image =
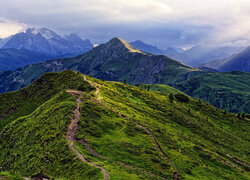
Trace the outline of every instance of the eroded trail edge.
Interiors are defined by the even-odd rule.
[[[77,98],[77,106],[75,110],[74,111],[74,116],[71,120],[70,124],[68,127],[66,135],[66,139],[68,140],[70,149],[74,151],[77,155],[80,160],[86,163],[89,163],[90,165],[100,169],[103,173],[105,178],[103,179],[107,180],[109,179],[109,175],[107,171],[101,166],[94,164],[96,163],[91,162],[87,159],[78,151],[74,145],[74,142],[76,142],[76,133],[78,129],[78,122],[80,118],[80,106],[82,102],[81,97],[82,97],[82,93],[81,91],[71,90],[67,90],[67,92],[71,94]]]

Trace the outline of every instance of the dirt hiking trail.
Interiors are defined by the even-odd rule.
[[[78,129],[78,122],[80,118],[80,106],[82,102],[81,98],[82,96],[82,92],[74,90],[67,90],[67,92],[71,94],[77,98],[77,106],[75,110],[74,111],[74,116],[71,120],[70,124],[68,127],[66,135],[66,139],[68,140],[70,149],[74,151],[77,155],[80,160],[86,163],[89,163],[90,165],[95,167],[101,169],[104,175],[104,179],[107,180],[109,180],[109,175],[107,171],[101,166],[94,164],[96,163],[91,162],[88,160],[75,148],[74,143],[75,141],[76,143],[76,133]]]
[[[137,124],[133,119],[133,123],[140,128],[145,130],[151,137],[155,143],[160,152],[168,161],[175,171],[173,174],[173,179],[175,180],[179,180],[180,178],[180,174],[178,170],[167,154],[165,153],[156,139],[150,130],[143,126],[139,124]],[[101,101],[100,90],[100,85],[98,85],[94,83],[87,79],[86,75],[83,75],[85,81],[87,81],[91,86],[96,88],[96,90],[94,94],[97,96],[97,101],[93,100],[101,105],[106,107],[119,114],[119,116],[123,117],[124,118],[131,119],[126,115],[125,115],[120,112],[119,112],[111,107],[110,107]],[[101,155],[97,153],[96,155],[100,157]],[[94,155],[97,152],[93,152]],[[86,147],[88,148],[87,145]]]

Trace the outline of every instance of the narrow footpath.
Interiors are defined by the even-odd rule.
[[[75,141],[76,143],[76,133],[78,129],[78,122],[80,118],[80,106],[82,102],[81,98],[82,96],[82,92],[74,90],[67,90],[67,92],[71,94],[77,98],[77,106],[75,110],[74,111],[74,116],[71,120],[70,124],[68,127],[66,135],[66,139],[68,140],[70,149],[74,151],[77,155],[80,160],[86,163],[90,164],[90,165],[100,169],[103,173],[105,178],[104,178],[105,180],[109,180],[109,175],[107,171],[101,166],[94,164],[96,163],[91,162],[88,160],[75,148],[74,143]]]
[[[150,130],[143,126],[139,124],[137,124],[134,120],[133,123],[140,128],[145,130],[151,137],[155,143],[160,152],[168,161],[175,171],[173,175],[173,179],[175,180],[179,180],[180,178],[180,174],[178,170],[174,164],[171,160],[163,150],[158,142]],[[101,97],[99,92],[100,86],[86,79],[88,78],[84,75],[83,76],[85,81],[87,81],[91,86],[96,88],[96,90],[94,94],[97,96],[97,103],[98,103],[112,110],[117,113],[122,117],[125,118],[130,119],[129,117],[116,110],[115,110],[107,105],[101,101]],[[100,154],[99,157],[101,156]]]

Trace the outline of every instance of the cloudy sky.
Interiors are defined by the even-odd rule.
[[[0,37],[6,37],[28,27],[46,27],[62,34],[66,34],[72,32],[77,33],[84,38],[88,38],[94,43],[101,43],[106,41],[115,36],[120,37],[130,42],[139,39],[163,48],[170,46],[177,46],[186,47],[198,44],[209,44],[213,45],[220,44],[229,45],[233,44],[239,46],[249,44],[250,34],[250,0],[0,0]]]

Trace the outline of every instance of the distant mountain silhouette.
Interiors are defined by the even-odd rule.
[[[0,70],[11,70],[30,64],[32,64],[53,58],[53,56],[42,54],[40,54],[35,52],[29,51],[25,49],[0,49]]]
[[[84,53],[93,48],[93,46],[88,39],[84,41],[79,37],[75,34],[71,34],[63,37],[59,35],[51,30],[44,28],[38,29],[34,28],[30,28],[25,31],[26,32],[21,32],[14,35],[7,41],[3,47],[5,49],[13,48],[14,49],[24,49],[35,52],[43,54],[47,54],[60,57],[73,56]]]
[[[219,71],[226,72],[237,71],[250,72],[250,46],[245,49],[245,50],[238,54],[237,54],[225,59],[214,60],[204,64],[200,65],[202,67],[207,67],[219,70]]]

